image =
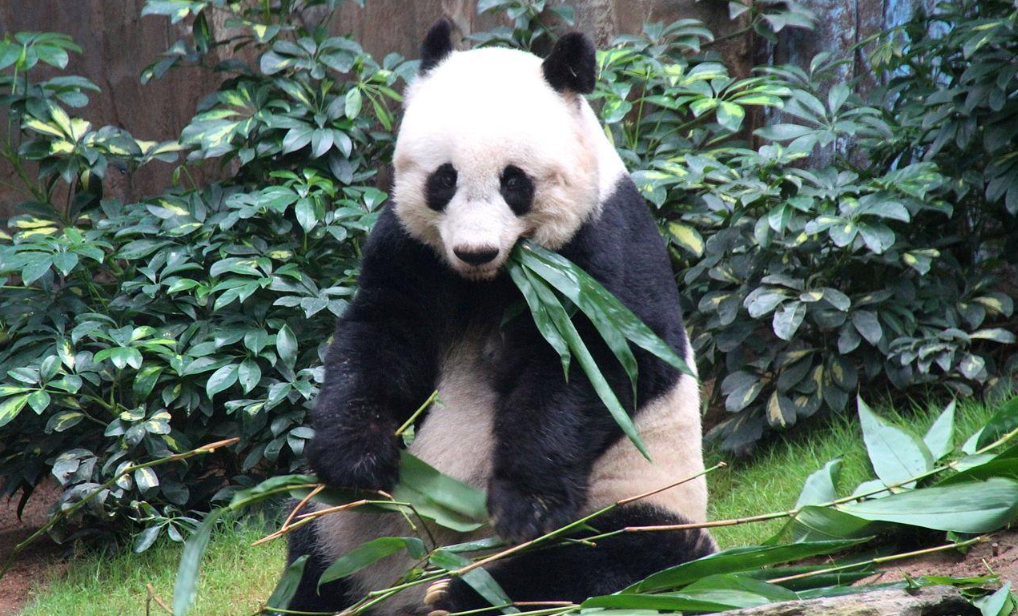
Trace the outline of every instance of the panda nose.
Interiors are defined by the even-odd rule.
[[[482,265],[493,260],[499,255],[499,248],[484,247],[467,249],[463,248],[455,248],[453,251],[457,258],[468,264],[476,266]]]

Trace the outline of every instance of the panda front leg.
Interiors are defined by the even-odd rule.
[[[661,570],[716,552],[716,545],[706,530],[684,530],[622,534],[596,541],[594,546],[572,543],[525,554],[492,564],[485,568],[514,602],[558,603],[563,602],[578,604],[590,597],[614,593]],[[648,505],[633,504],[610,512],[591,521],[590,525],[600,534],[632,526],[668,525],[686,523],[685,519]],[[491,605],[460,578],[432,586],[428,594],[429,608],[432,616],[486,608]]]

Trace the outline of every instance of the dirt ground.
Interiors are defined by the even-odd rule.
[[[882,573],[862,583],[878,583],[898,581],[906,574],[916,577],[926,575],[935,575],[959,577],[984,576],[993,573],[999,576],[1002,582],[1010,581],[1014,586],[1018,581],[1018,531],[1011,530],[994,534],[989,542],[974,545],[964,556],[956,551],[938,553],[898,563],[887,563],[879,567]]]
[[[39,580],[47,579],[58,573],[64,565],[61,555],[62,549],[47,539],[42,539],[23,553],[0,583],[0,616],[13,616],[28,599],[33,588]],[[20,520],[16,516],[18,497],[8,501],[0,499],[0,566],[4,563],[15,546],[48,521],[48,509],[60,494],[56,485],[46,485],[39,488],[29,501]]]

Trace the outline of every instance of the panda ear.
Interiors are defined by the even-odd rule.
[[[454,25],[448,18],[442,17],[432,26],[425,37],[421,47],[421,61],[419,71],[423,74],[438,64],[453,51],[451,36]]]
[[[567,91],[584,94],[592,92],[595,85],[597,69],[595,47],[583,33],[574,32],[562,36],[556,43],[551,53],[543,63],[543,73],[545,78],[554,89],[560,92]]]

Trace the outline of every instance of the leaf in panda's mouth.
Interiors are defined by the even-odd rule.
[[[539,331],[559,355],[567,378],[572,357],[576,358],[600,398],[626,435],[649,461],[650,456],[635,426],[617,398],[572,322],[561,298],[565,298],[586,315],[623,367],[630,380],[635,401],[638,374],[636,360],[629,343],[635,344],[686,374],[695,376],[684,360],[680,357],[627,307],[590,275],[569,260],[528,240],[521,240],[514,249],[506,265],[512,279],[524,297]]]

